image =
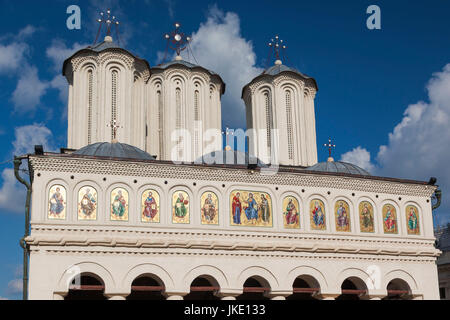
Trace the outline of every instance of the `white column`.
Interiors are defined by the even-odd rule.
[[[110,300],[126,300],[126,297],[122,295],[107,295],[109,301]]]
[[[222,300],[236,300],[236,297],[232,296],[225,296],[220,299]]]
[[[286,297],[282,296],[275,296],[270,299],[272,300],[286,300]]]
[[[53,296],[53,300],[64,300],[64,298],[65,294],[66,294],[68,293],[62,294],[64,293],[54,293]]]
[[[166,300],[184,300],[183,296],[179,295],[169,295]]]

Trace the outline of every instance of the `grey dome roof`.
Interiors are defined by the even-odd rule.
[[[314,165],[310,167],[306,168],[306,170],[311,171],[325,172],[336,173],[342,173],[360,175],[370,176],[370,173],[363,169],[353,164],[339,161],[329,161],[325,162],[321,162]]]
[[[243,87],[241,96],[243,99],[245,89],[251,85],[251,84],[256,82],[260,79],[266,76],[267,77],[268,76],[275,77],[282,73],[293,73],[299,76],[304,79],[311,79],[317,91],[318,89],[317,83],[315,79],[295,69],[282,64],[275,64],[262,72],[261,74],[256,77]]]
[[[100,142],[88,145],[74,152],[73,154],[78,155],[100,157],[121,158],[143,160],[155,160],[155,158],[146,152],[136,147],[123,143],[115,143]]]
[[[194,163],[199,164],[213,164],[236,165],[241,165],[246,166],[249,164],[255,164],[260,167],[266,166],[266,164],[256,157],[250,155],[246,152],[231,150],[227,151],[223,150],[219,150],[204,155],[200,158],[196,159]]]
[[[71,56],[64,61],[62,70],[62,74],[65,75],[65,73],[66,65],[71,61],[73,57],[81,53],[88,52],[86,53],[91,53],[93,52],[97,54],[105,50],[111,49],[115,49],[124,51],[132,56],[137,60],[139,60],[145,63],[148,69],[150,69],[150,66],[147,60],[141,58],[136,55],[133,54],[127,50],[119,46],[116,42],[112,41],[103,41],[93,46],[89,46],[85,48],[81,49],[76,52]]]
[[[151,68],[151,70],[164,70],[173,66],[183,66],[189,69],[200,69],[207,72],[208,73],[212,76],[219,78],[223,85],[222,88],[222,95],[225,91],[225,84],[221,77],[216,73],[199,65],[193,64],[187,61],[181,60],[174,60],[169,62],[160,64]]]

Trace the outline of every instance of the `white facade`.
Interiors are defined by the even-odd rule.
[[[242,97],[246,106],[247,129],[254,129],[254,135],[250,140],[250,152],[266,163],[278,163],[282,165],[303,166],[311,166],[317,163],[316,133],[314,103],[317,87],[314,80],[303,76],[299,72],[281,71],[274,75],[265,73],[257,77],[244,87]],[[281,61],[277,60],[278,65],[281,65]]]
[[[67,294],[70,282],[78,272],[96,275],[105,285],[105,295],[113,299],[122,299],[130,293],[132,281],[140,275],[153,275],[161,281],[169,298],[177,299],[189,293],[190,282],[199,275],[208,276],[220,289],[217,294],[222,297],[232,298],[242,293],[243,282],[249,277],[258,277],[270,290],[266,296],[283,298],[291,294],[293,281],[298,277],[304,277],[314,286],[320,288],[319,298],[336,298],[341,292],[341,285],[345,279],[351,278],[365,291],[364,299],[378,299],[387,295],[387,284],[395,278],[406,282],[411,297],[421,299],[439,299],[436,260],[440,251],[435,249],[430,198],[436,187],[430,185],[368,177],[353,178],[306,172],[282,172],[269,176],[244,169],[170,164],[153,161],[127,161],[78,158],[73,155],[54,155],[29,157],[34,174],[31,220],[31,234],[26,240],[30,247],[30,299],[58,299]],[[232,226],[230,222],[230,193],[235,189],[262,190],[272,197],[273,227],[254,227]],[[78,221],[77,216],[77,197],[79,189],[87,184],[98,191],[98,216],[96,221]],[[157,190],[160,195],[161,211],[161,223],[141,223],[140,196],[147,187]],[[116,187],[123,187],[129,192],[129,221],[110,221],[110,191]],[[49,189],[56,184],[64,186],[67,193],[67,210],[65,220],[48,220]],[[205,191],[211,191],[217,194],[219,201],[219,225],[201,225],[200,195]],[[189,224],[174,224],[171,219],[172,195],[175,190],[183,190],[189,194],[191,219]],[[300,229],[284,229],[282,200],[286,194],[299,198],[300,208]],[[311,230],[309,220],[309,203],[314,197],[324,201],[327,223],[325,231]],[[351,232],[336,232],[333,207],[338,200],[346,200],[350,206]],[[375,233],[360,233],[358,206],[363,199],[374,205]],[[387,202],[397,209],[399,234],[383,234],[381,208]],[[419,209],[420,235],[407,235],[405,211],[408,204],[413,204]]]

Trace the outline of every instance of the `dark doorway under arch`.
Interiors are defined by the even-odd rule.
[[[104,291],[105,287],[103,282],[100,278],[95,275],[89,274],[81,274],[80,279],[78,284],[75,277],[69,287],[68,293],[64,299],[67,300],[108,300],[104,295]]]
[[[132,282],[131,289],[131,295],[127,296],[126,300],[165,300],[163,293],[165,289],[164,285],[163,285],[161,280],[149,275],[145,275],[137,278]]]
[[[270,287],[266,281],[262,278],[250,277],[244,282],[243,289],[243,293],[235,298],[238,300],[269,300],[269,298],[265,296],[266,292],[270,292]]]
[[[293,294],[286,297],[286,300],[316,300],[313,296],[313,294],[318,293],[320,290],[318,283],[312,277],[308,277],[311,279],[305,279],[305,277],[297,277],[294,282],[293,285]]]
[[[387,287],[387,291],[388,295],[382,300],[410,300],[411,298],[411,291],[409,286],[404,280],[400,279],[393,279],[388,283]]]
[[[361,279],[355,278],[348,278],[342,283],[341,288],[341,295],[336,298],[336,300],[360,300],[360,296],[364,295],[367,293],[367,289],[366,289],[364,284]]]
[[[214,279],[201,276],[193,280],[190,287],[190,293],[184,297],[184,300],[221,300],[216,294],[220,289],[217,283]]]

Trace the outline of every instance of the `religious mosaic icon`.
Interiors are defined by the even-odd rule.
[[[324,230],[326,229],[326,225],[325,208],[323,201],[322,201],[318,199],[313,199],[310,203],[310,225],[312,230]]]
[[[111,193],[111,203],[110,214],[111,220],[116,221],[128,221],[129,198],[127,190],[123,188],[115,188]]]
[[[417,207],[413,205],[408,205],[406,208],[406,214],[407,230],[408,234],[416,234],[414,235],[420,234],[419,223],[419,216]]]
[[[96,189],[90,186],[85,186],[80,188],[78,194],[78,220],[97,220],[97,193]]]
[[[384,205],[382,210],[383,216],[383,223],[384,233],[398,234],[398,230],[397,219],[396,210],[394,206],[389,204],[385,204],[387,205]]]
[[[374,232],[374,212],[373,207],[371,203],[367,201],[361,201],[359,205],[359,215],[360,227],[360,231],[363,232],[369,233]]]
[[[219,204],[217,196],[214,192],[204,192],[201,197],[201,223],[204,224],[211,224],[216,225],[218,224],[219,212]]]
[[[48,219],[57,220],[64,220],[66,217],[66,189],[61,185],[55,185],[50,188],[48,201],[49,205],[48,210]]]
[[[351,231],[350,222],[350,211],[349,206],[347,202],[343,200],[338,200],[335,204],[335,215],[336,231],[343,232],[349,232]]]
[[[297,199],[292,196],[288,196],[283,199],[283,205],[284,213],[283,211],[284,223],[284,228],[291,228],[296,229],[300,228],[300,220],[299,203]]]
[[[160,199],[159,194],[157,191],[150,189],[143,191],[141,198],[141,222],[147,222],[160,223]]]
[[[174,191],[172,198],[172,222],[179,224],[186,224],[190,223],[190,209],[189,196],[186,192],[182,191]]]
[[[231,225],[272,227],[272,204],[270,195],[263,192],[253,192],[241,190],[235,190],[230,195],[230,203],[231,213],[230,217],[231,221]]]

